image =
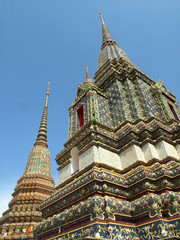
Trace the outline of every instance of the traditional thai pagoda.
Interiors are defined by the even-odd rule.
[[[37,240],[50,239],[54,240],[93,239],[126,239],[133,240],[180,239],[180,195],[179,191],[180,183],[180,135],[179,126],[180,112],[174,95],[167,90],[162,82],[155,82],[147,76],[136,66],[132,63],[126,54],[117,44],[111,36],[100,13],[102,25],[102,45],[98,60],[98,68],[93,81],[90,77],[86,67],[86,77],[84,83],[79,85],[74,103],[69,107],[69,140],[64,144],[65,148],[56,157],[59,174],[59,183],[54,194],[43,202],[40,206],[44,220],[35,227],[34,234]]]
[[[42,221],[42,214],[40,210],[40,203],[48,197],[51,196],[54,191],[54,181],[51,175],[51,170],[50,153],[48,149],[47,138],[47,116],[48,104],[49,88],[50,82],[49,80],[46,96],[46,100],[37,138],[35,142],[34,147],[31,151],[29,157],[23,176],[18,180],[13,194],[12,195],[13,197],[9,204],[9,209],[3,213],[3,215],[0,221],[0,239],[34,239],[33,232],[33,228],[37,223]]]
[[[37,240],[50,239],[54,240],[93,239],[126,239],[133,240],[180,239],[180,195],[179,191],[180,183],[180,135],[179,126],[180,112],[174,95],[167,90],[162,82],[155,82],[147,76],[136,66],[132,63],[126,54],[117,44],[111,36],[100,13],[102,25],[102,45],[98,60],[98,69],[92,81],[86,67],[86,77],[84,83],[79,85],[74,103],[69,107],[69,140],[64,144],[65,148],[56,157],[59,174],[59,183],[54,194],[43,202],[40,206],[44,220],[35,227],[34,234]]]

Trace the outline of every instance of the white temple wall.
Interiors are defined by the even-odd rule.
[[[88,166],[89,165],[93,162],[99,162],[99,157],[98,150],[96,146],[93,146],[79,156],[79,169],[81,170]]]
[[[163,140],[158,143],[154,145],[150,143],[146,143],[144,146],[140,147],[134,144],[125,150],[120,153],[119,155],[115,153],[101,147],[93,146],[83,153],[79,155],[77,148],[73,148],[71,151],[70,163],[63,168],[59,172],[59,184],[63,182],[72,176],[72,174],[79,170],[79,171],[90,165],[91,163],[95,162],[105,164],[112,167],[122,170],[135,163],[139,161],[142,161],[146,163],[154,158],[157,159],[162,160],[167,157],[173,157],[180,160],[180,146],[179,144],[175,147]]]
[[[59,171],[59,184],[60,184],[66,180],[71,176],[71,163],[70,163],[67,165]]]
[[[167,157],[173,157],[178,159],[179,158],[178,155],[177,151],[174,146],[168,143],[163,140],[164,141],[160,141],[157,145],[156,143],[156,148],[158,152],[159,158],[161,160]]]
[[[145,161],[144,155],[140,147],[134,144],[134,145],[131,146],[122,152],[121,152],[119,156],[120,156],[120,158],[122,169],[123,169],[134,163],[138,161],[142,161],[146,162]]]
[[[120,156],[122,169],[124,169],[130,165],[138,161],[142,161],[147,162],[154,158],[157,159],[162,160],[167,157],[173,157],[177,159],[180,159],[180,146],[179,144],[175,147],[165,141],[160,141],[158,144],[154,145],[150,143],[145,144],[144,146],[140,147],[136,145],[133,145],[128,148],[122,152],[121,152],[119,156]]]
[[[118,169],[121,169],[121,164],[120,160],[119,155],[115,153],[101,147],[98,147],[99,155],[99,159],[101,163],[114,167]]]
[[[93,162],[98,162],[114,167],[118,169],[121,169],[120,159],[118,155],[118,154],[115,153],[105,149],[101,147],[98,147],[94,146],[90,148],[85,152],[79,156],[80,166],[80,170],[81,170],[89,165]]]
[[[154,158],[158,159],[159,158],[158,153],[154,145],[150,143],[148,143],[143,146],[142,147],[142,151],[144,155],[145,161],[146,162],[147,162],[152,159]]]
[[[180,160],[180,144],[177,144],[176,147],[175,147],[179,158]]]

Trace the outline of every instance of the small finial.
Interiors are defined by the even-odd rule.
[[[46,96],[45,107],[47,107],[48,103],[48,99],[49,91],[50,83],[50,79],[48,82],[48,86]]]
[[[86,84],[84,85],[88,86],[93,84],[93,82],[89,75],[87,63],[86,65],[86,78],[83,84],[83,85]]]
[[[50,81],[49,79],[48,81],[48,85],[47,94],[49,94]]]
[[[87,63],[86,65],[86,79],[89,78],[89,75]]]
[[[163,79],[162,81],[159,77],[159,83],[160,81],[163,85]]]
[[[101,11],[100,14],[99,12],[102,24],[105,24],[102,16],[102,15]]]

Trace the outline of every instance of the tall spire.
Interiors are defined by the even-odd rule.
[[[101,11],[100,14],[99,12],[102,24],[102,49],[106,43],[114,42],[115,44],[115,42],[111,36],[104,22],[104,21]]]
[[[47,117],[48,103],[49,91],[50,83],[50,79],[48,82],[48,86],[47,90],[45,103],[44,108],[44,109],[40,125],[36,141],[34,145],[43,145],[47,147],[48,147],[47,140]]]
[[[48,149],[47,140],[47,115],[48,101],[50,81],[49,80],[48,86],[43,113],[36,141],[30,153],[23,176],[19,179],[12,195],[13,196],[12,200],[8,203],[9,209],[5,212],[0,220],[0,240],[3,240],[1,233],[4,233],[8,235],[6,239],[16,240],[17,238],[21,238],[32,240],[34,239],[33,233],[34,232],[28,230],[34,226],[33,225],[37,224],[42,221],[42,214],[40,209],[40,205],[42,201],[51,196],[54,191],[55,191],[54,186],[55,184],[53,179],[51,176],[51,166],[50,153]],[[25,231],[26,228],[28,231]]]
[[[117,44],[113,39],[110,34],[104,22],[104,20],[102,16],[102,13],[100,13],[100,15],[102,26],[102,41],[101,52],[99,53],[98,64],[98,69],[102,67],[109,59],[122,58],[129,62],[131,62],[130,61],[126,54]]]

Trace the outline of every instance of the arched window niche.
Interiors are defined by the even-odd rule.
[[[77,148],[75,147],[71,149],[71,174],[73,174],[79,171],[79,152]]]

